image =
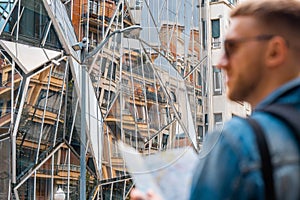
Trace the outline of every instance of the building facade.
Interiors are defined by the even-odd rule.
[[[223,122],[226,113],[233,108],[226,105],[220,105],[224,97],[223,81],[217,79],[223,77],[213,67],[220,50],[216,43],[220,43],[227,21],[216,20],[220,18],[214,8],[219,2],[192,0],[165,1],[155,0],[9,0],[0,2],[0,132],[1,165],[0,199],[59,199],[59,194],[65,199],[125,199],[133,185],[132,181],[118,147],[118,141],[128,144],[145,156],[168,149],[192,146],[196,151],[200,150],[206,131],[214,124],[211,116],[215,116],[215,122]],[[219,22],[219,41],[213,28]],[[245,106],[238,106],[234,114],[239,114]],[[80,51],[76,51],[75,45],[79,43]],[[83,46],[83,38],[87,38],[87,44]],[[137,26],[142,27],[125,31]]]
[[[226,97],[225,74],[219,69],[216,66],[218,62],[224,51],[223,46],[223,41],[224,41],[226,32],[230,24],[229,15],[231,9],[236,6],[240,2],[237,0],[213,0],[209,2],[209,14],[210,24],[209,33],[210,37],[209,41],[211,50],[209,53],[209,58],[210,68],[208,69],[210,82],[209,87],[210,85],[209,91],[210,97],[208,105],[210,112],[208,112],[208,121],[210,121],[209,126],[210,131],[213,127],[221,128],[224,122],[230,119],[234,116],[242,116],[244,117],[250,114],[251,110],[250,105],[244,102],[235,102],[229,101]]]

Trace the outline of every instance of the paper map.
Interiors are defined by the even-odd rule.
[[[184,200],[189,198],[189,196],[194,168],[197,163],[197,155],[192,148],[188,147],[164,151],[151,155],[143,156],[139,153],[133,148],[123,143],[119,143],[119,147],[121,151],[127,167],[129,171],[133,178],[137,188],[138,189],[146,193],[150,189],[160,196],[165,200]]]

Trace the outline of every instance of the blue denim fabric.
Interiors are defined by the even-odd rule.
[[[190,199],[212,200],[223,199],[264,199],[264,185],[260,168],[260,158],[252,129],[244,119],[236,117],[226,123],[221,132],[216,131],[210,134],[205,142],[203,149],[199,155],[199,162],[196,168],[194,178],[192,185]],[[253,112],[252,117],[258,121],[264,130],[270,150],[275,173],[274,177],[277,199],[300,199],[300,181],[299,150],[290,131],[283,123],[272,116],[265,113],[257,112]],[[292,103],[296,105],[295,109],[300,109],[300,79],[298,78],[284,85],[272,93],[259,104],[257,108],[265,106],[271,103]]]

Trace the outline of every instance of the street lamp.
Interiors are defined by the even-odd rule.
[[[86,66],[85,64],[87,59],[90,58],[99,52],[112,36],[118,33],[123,33],[138,29],[142,29],[142,27],[138,25],[133,25],[123,29],[119,29],[114,31],[110,34],[98,45],[96,47],[93,51],[87,54],[86,55],[87,40],[85,36],[82,40],[82,41],[73,45],[72,48],[76,51],[80,50],[81,52],[80,65],[81,63],[81,81],[82,79],[81,86],[81,131],[80,135],[81,139],[80,148],[80,200],[86,200],[86,167],[85,154],[86,136],[85,132],[86,126],[85,116],[86,110]]]
[[[65,200],[65,194],[63,190],[61,190],[63,189],[59,187],[57,191],[54,196],[54,200]]]

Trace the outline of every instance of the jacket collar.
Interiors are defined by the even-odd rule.
[[[268,105],[272,104],[276,102],[289,103],[299,103],[300,105],[300,78],[296,78],[291,81],[288,82],[277,89],[270,94],[256,106],[257,107],[253,109],[259,109]],[[294,94],[297,93],[296,95]]]

